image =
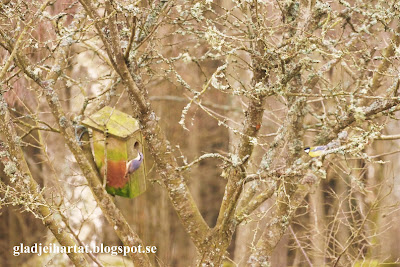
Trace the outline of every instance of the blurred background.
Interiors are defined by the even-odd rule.
[[[327,156],[322,165],[327,174],[316,189],[308,195],[277,247],[272,257],[272,266],[325,266],[381,266],[399,266],[400,250],[400,211],[399,140],[377,140],[371,138],[361,151],[370,157],[348,154]],[[191,24],[196,16],[196,2],[177,1],[150,41],[138,51],[143,60],[142,78],[162,127],[180,164],[187,164],[205,153],[219,153],[225,156],[237,149],[238,136],[233,130],[242,128],[247,99],[241,92],[226,91],[222,87],[226,84],[239,88],[251,85],[253,74],[246,66],[251,61],[244,51],[235,51],[242,62],[216,55],[209,56],[213,39],[198,41],[203,37],[194,35],[188,36],[179,31],[186,24],[175,22],[184,16],[179,14],[187,9]],[[85,245],[122,245],[114,231],[107,223],[96,203],[72,155],[59,134],[49,131],[30,130],[32,125],[57,125],[36,85],[15,69],[8,74],[4,95],[12,113],[29,167],[51,205],[61,211],[72,230]],[[155,170],[152,158],[148,155],[146,162],[148,190],[135,199],[114,198],[117,204],[133,229],[147,245],[157,245],[157,255],[149,255],[154,264],[160,266],[192,266],[197,256],[194,246],[184,231]],[[107,104],[131,115],[135,111],[128,101],[126,91],[95,50],[102,48],[100,42],[89,34],[85,39],[70,43],[68,68],[62,71],[66,75],[57,85],[57,91],[64,108],[72,120],[79,115],[89,115]],[[20,244],[29,245],[36,243],[47,244],[57,242],[41,221],[18,206],[0,206],[0,266],[67,266],[71,264],[65,255],[37,255],[21,254],[18,258],[12,255],[13,247]],[[83,10],[77,2],[70,0],[58,0],[47,9],[47,18],[33,28],[24,49],[26,55],[39,66],[35,71],[46,72],[46,60],[51,58],[49,51],[58,30],[62,32],[75,23],[82,23]],[[213,158],[203,160],[184,173],[186,180],[203,216],[210,227],[215,226],[226,182],[221,176],[222,168]],[[228,257],[233,261],[232,266],[245,266],[251,251],[270,217],[274,201],[267,201],[239,226],[230,245]],[[354,102],[367,105],[369,100],[340,97],[326,99],[318,97],[308,99],[303,140],[305,146],[315,145],[317,135],[324,126],[318,125],[316,117],[325,115],[332,118]],[[267,99],[262,127],[248,171],[256,172],[262,157],[284,121],[288,108],[286,100],[278,95]],[[395,28],[399,20],[375,27],[380,36],[358,45],[362,52],[347,55],[348,62],[354,59],[354,73],[362,72],[357,68],[366,51],[381,51],[391,43],[392,34],[381,29],[386,27]],[[40,2],[4,1],[0,10],[10,20],[1,27],[11,32],[25,15],[29,19]],[[374,118],[374,124],[363,123],[348,129],[350,137],[377,126],[384,135],[400,134],[399,116],[395,109],[391,115]],[[355,83],[344,65],[338,64],[325,74],[326,87],[340,87],[351,92]],[[215,80],[212,88],[201,97],[201,101],[189,107],[183,119],[182,114],[193,95],[189,87],[200,91],[217,69],[226,62],[230,63],[225,71],[226,81]],[[205,17],[212,19],[224,8],[232,8],[232,15],[244,16],[232,1],[214,1],[213,6],[218,12],[204,12]],[[280,7],[273,1],[265,1],[264,14],[269,14],[270,26],[279,21],[273,16]],[[144,20],[158,2],[150,3],[144,1],[136,4],[140,10],[137,16]],[[97,255],[104,265],[129,264],[129,259]],[[274,159],[274,168],[284,168],[288,149],[284,145]],[[352,5],[361,4],[372,13],[377,12],[370,7],[378,4],[384,9],[383,1],[352,1]],[[365,81],[370,79],[378,62],[366,63]],[[340,34],[350,36],[351,26],[344,27],[344,32],[332,33],[332,38]],[[385,80],[376,95],[385,91],[392,82]],[[332,9],[340,12],[344,7],[332,0]],[[1,47],[0,58],[4,63],[9,54]],[[5,183],[9,182],[1,165],[0,177]],[[325,62],[330,59],[318,54],[315,58]],[[356,25],[364,16],[354,14]],[[130,1],[119,1],[121,6],[129,7]],[[321,85],[313,93],[320,93],[325,87]],[[84,105],[85,97],[91,99],[88,106]],[[96,3],[101,14],[101,1]],[[398,62],[393,60],[394,70]]]

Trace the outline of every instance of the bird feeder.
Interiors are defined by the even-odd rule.
[[[127,174],[127,163],[138,156],[139,152],[143,152],[143,139],[139,127],[138,121],[129,115],[108,106],[106,106],[82,122],[87,127],[92,131],[92,146],[96,165],[106,184],[106,189],[109,194],[116,195],[129,198],[133,198],[141,194],[146,190],[145,167],[144,160],[137,170],[130,174]]]

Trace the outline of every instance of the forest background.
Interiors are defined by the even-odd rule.
[[[399,153],[400,126],[398,121],[400,105],[399,84],[400,5],[398,1],[290,0],[121,1],[61,0],[34,1],[0,0],[0,260],[5,266],[71,264],[78,266],[100,266],[117,261],[138,266],[270,266],[371,266],[399,264],[400,250],[399,202],[400,198]],[[102,178],[92,161],[90,147],[76,141],[75,131],[83,120],[105,106],[109,106],[129,114],[138,120],[145,142],[147,192],[134,199],[114,198],[107,194],[101,184]],[[79,253],[37,256],[31,255],[12,256],[12,246],[56,242],[65,245],[85,244],[124,245],[156,245],[156,255],[132,254],[125,258]],[[303,151],[306,146],[327,145],[325,156],[312,158]]]

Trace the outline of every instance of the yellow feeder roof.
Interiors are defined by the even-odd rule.
[[[100,110],[81,122],[86,126],[102,132],[107,128],[109,134],[123,139],[127,138],[137,131],[139,130],[139,126],[138,121],[129,115],[114,108],[107,106]]]

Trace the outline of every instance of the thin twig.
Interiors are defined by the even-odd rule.
[[[400,139],[400,134],[396,134],[398,135],[381,135],[373,139],[378,140],[395,140]]]
[[[312,267],[313,265],[306,253],[304,249],[301,245],[294,231],[293,230],[291,225],[289,225],[289,228],[294,238],[300,249],[306,260],[309,265],[310,266]]]
[[[218,158],[224,161],[225,162],[230,162],[232,161],[228,158],[221,155],[217,153],[207,153],[209,154],[204,154],[195,160],[188,164],[180,167],[176,168],[177,171],[182,171],[187,169],[191,167],[195,164],[201,161],[202,160],[209,158]]]

